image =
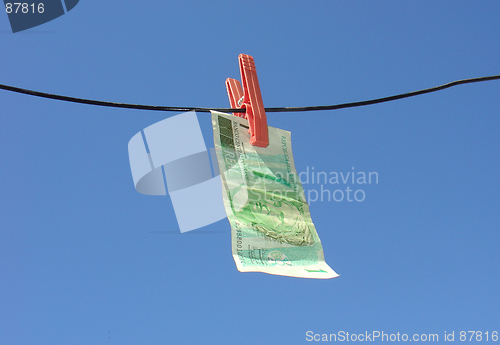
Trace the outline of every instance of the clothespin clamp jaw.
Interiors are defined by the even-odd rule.
[[[251,145],[261,147],[267,147],[269,143],[267,120],[264,108],[253,57],[245,54],[240,54],[238,58],[239,62],[241,78],[243,85],[243,91],[239,81],[234,79],[229,78],[225,81],[231,108],[244,108],[246,113],[232,113],[236,116],[243,117],[249,121],[249,132],[251,136],[250,141]]]

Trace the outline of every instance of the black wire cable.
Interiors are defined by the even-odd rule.
[[[146,110],[163,111],[169,111],[184,112],[188,111],[209,112],[212,110],[223,112],[238,113],[245,112],[246,109],[221,108],[185,107],[158,106],[120,103],[85,99],[46,93],[0,84],[0,89],[39,97],[64,101],[85,104],[109,107]],[[495,80],[500,79],[500,75],[491,76],[467,79],[460,80],[434,87],[416,91],[386,97],[363,101],[333,105],[322,106],[288,107],[265,108],[265,112],[296,112],[326,110],[332,110],[370,105],[392,101],[424,94],[438,91],[463,84]]]
[[[328,110],[332,110],[355,107],[375,104],[392,101],[424,94],[438,91],[459,85],[464,84],[487,81],[500,79],[500,75],[494,75],[496,76],[491,76],[475,78],[460,80],[434,87],[402,94],[369,100],[356,102],[325,106],[294,107],[266,108],[266,112],[283,112],[306,111]]]
[[[214,110],[222,112],[245,112],[245,109],[239,109],[223,108],[215,109],[191,107],[181,107],[159,106],[145,105],[121,103],[102,101],[85,99],[66,96],[52,94],[36,91],[0,84],[0,89],[39,97],[64,101],[85,104],[109,107],[122,108],[146,110],[163,111],[169,111],[184,112],[189,111],[210,112],[210,110]]]

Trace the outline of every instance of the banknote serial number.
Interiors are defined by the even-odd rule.
[[[6,11],[8,14],[15,13],[21,13],[25,14],[32,13],[40,13],[40,14],[44,12],[44,4],[42,3],[34,4],[36,3],[6,3]]]

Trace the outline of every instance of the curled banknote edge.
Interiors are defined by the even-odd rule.
[[[326,279],[337,277],[337,273],[326,264],[321,243],[311,218],[304,192],[295,168],[291,147],[291,133],[277,128],[269,127],[269,146],[265,148],[252,146],[249,142],[248,120],[228,114],[212,111],[215,149],[222,181],[222,192],[225,209],[231,226],[232,252],[238,270],[242,272],[261,272],[278,275],[306,278]]]

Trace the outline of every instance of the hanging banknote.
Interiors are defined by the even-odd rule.
[[[339,275],[325,263],[322,246],[309,212],[303,189],[296,172],[292,153],[290,132],[269,126],[269,146],[265,148],[253,146],[249,143],[248,121],[242,118],[218,112],[212,112],[215,147],[222,183],[224,205],[231,225],[232,253],[238,270],[242,272],[259,272],[287,276],[307,278],[333,278]]]

